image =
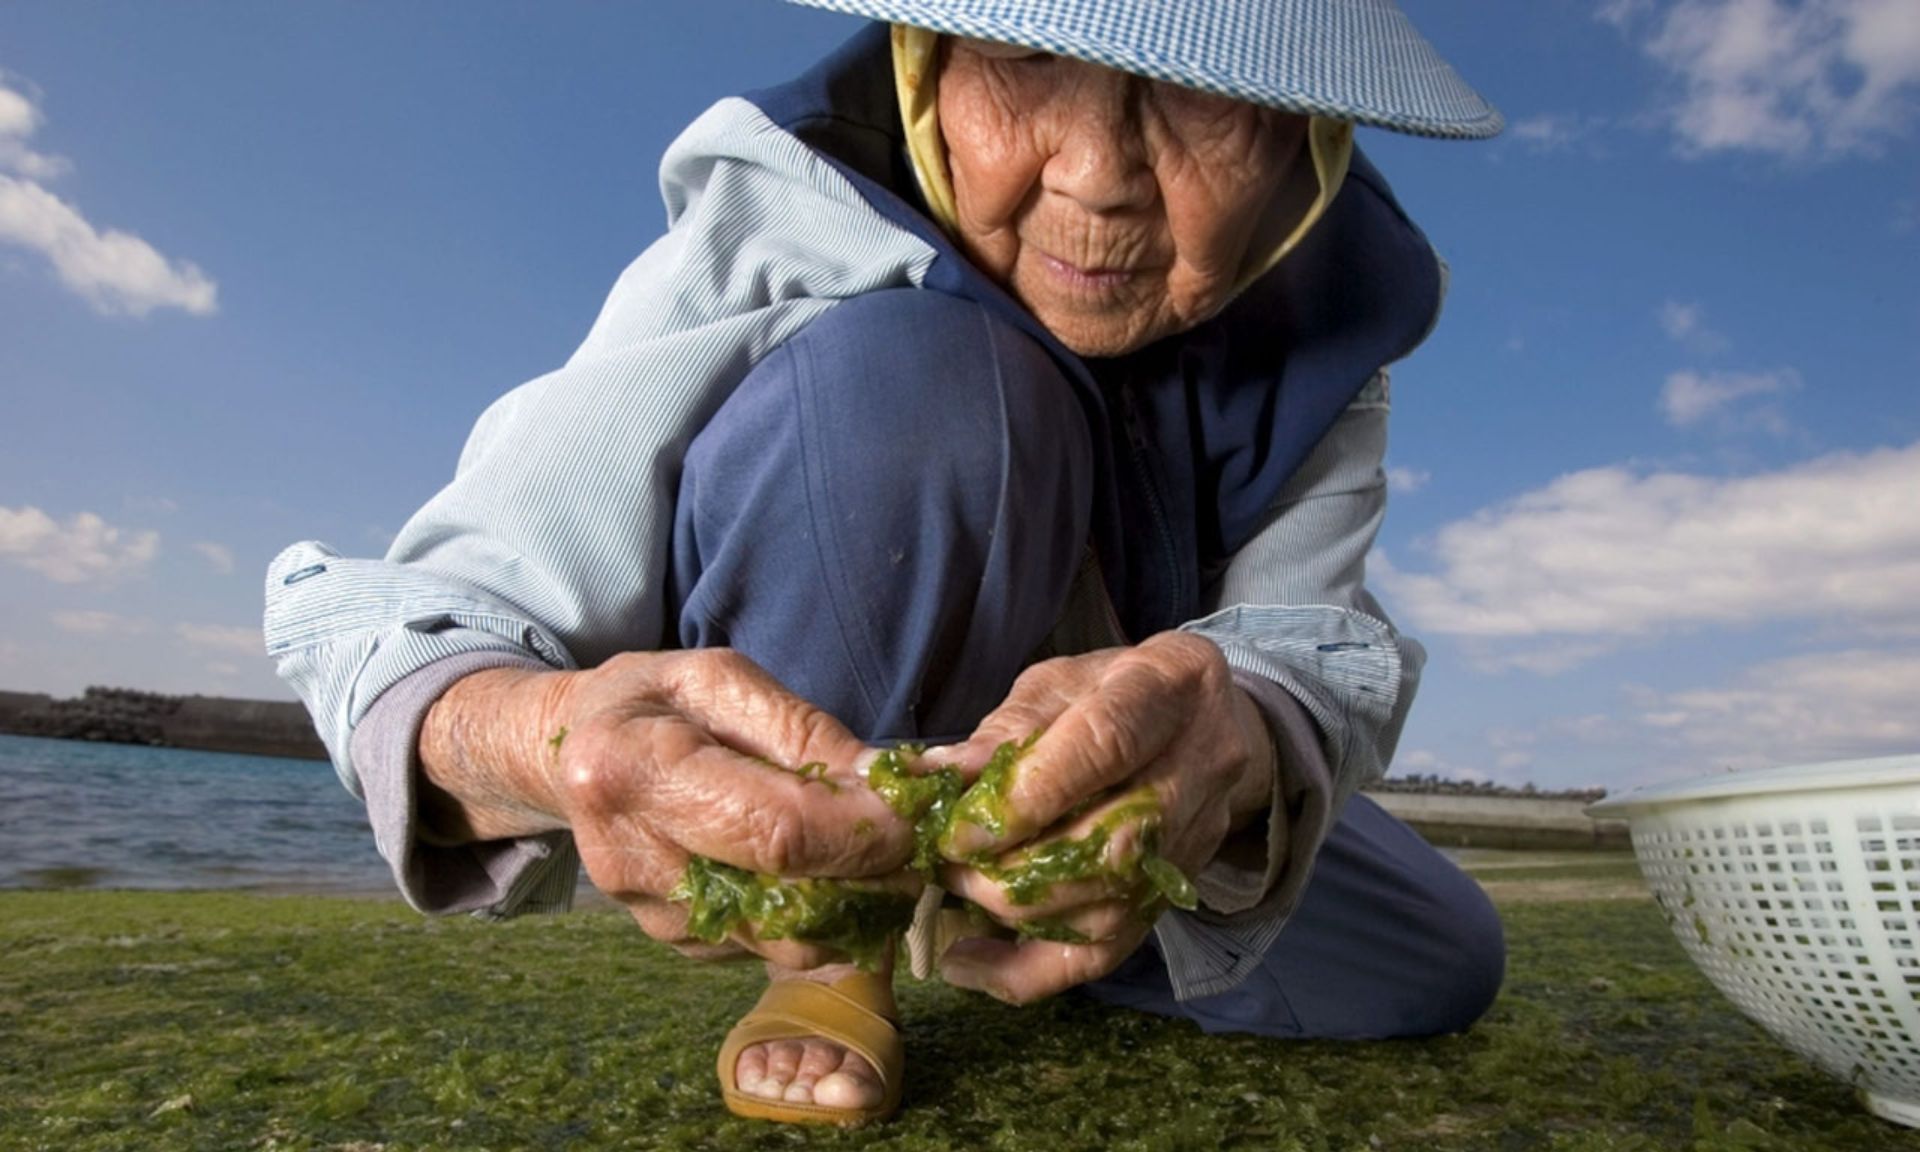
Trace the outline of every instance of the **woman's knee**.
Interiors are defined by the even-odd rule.
[[[1432,1035],[1464,1031],[1483,1016],[1494,1004],[1505,980],[1507,957],[1504,927],[1494,904],[1477,884],[1462,874],[1466,889],[1451,902],[1452,930],[1441,940],[1438,951],[1446,963],[1436,970],[1433,985],[1433,1018],[1423,1023],[1423,1031]]]
[[[1082,553],[1091,503],[1092,454],[1086,420],[1070,382],[1037,344],[968,301],[902,289],[840,303],[762,361],[694,441],[683,474],[675,537],[675,593],[684,645],[729,643],[750,653],[816,700],[891,734],[910,734],[909,714],[947,724],[978,710],[978,701],[951,699],[946,680],[966,679],[985,700],[1051,627]]]
[[[1363,795],[1352,798],[1320,853],[1314,876],[1286,929],[1279,934],[1263,965],[1277,1002],[1289,1007],[1302,1036],[1347,1039],[1426,1036],[1462,1031],[1487,1012],[1503,984],[1506,958],[1505,939],[1498,912],[1479,885],[1412,830]]]
[[[709,473],[777,453],[806,474],[788,477],[863,522],[890,510],[911,522],[923,519],[931,495],[947,508],[944,520],[958,514],[987,530],[1014,499],[1033,512],[1069,514],[1083,524],[1090,498],[1092,450],[1086,420],[1070,381],[1039,344],[974,303],[930,291],[903,289],[868,294],[836,305],[760,363],[696,439],[686,460],[689,473]],[[725,488],[704,484],[699,491],[725,496]]]
[[[969,496],[984,517],[1010,497],[1044,506],[1062,495],[1068,505],[1087,505],[1092,458],[1086,422],[1069,380],[1039,344],[974,303],[929,291],[896,290],[865,295],[838,305],[792,340],[794,398],[808,443],[836,470],[851,466],[876,482],[858,488],[859,495],[885,502],[925,486]]]

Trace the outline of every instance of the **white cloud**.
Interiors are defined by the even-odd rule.
[[[1789,369],[1755,374],[1675,372],[1668,376],[1660,397],[1659,408],[1669,423],[1677,427],[1693,426],[1710,417],[1725,417],[1739,401],[1751,397],[1779,395],[1799,387],[1799,376]],[[1777,433],[1785,430],[1784,418],[1774,411],[1764,410],[1753,415],[1762,423]]]
[[[1535,154],[1567,153],[1577,149],[1594,159],[1606,157],[1601,135],[1610,123],[1604,117],[1571,113],[1541,113],[1515,119],[1509,122],[1504,138],[1513,145]],[[1497,161],[1499,157],[1497,148],[1488,158]]]
[[[1617,794],[1638,785],[1735,769],[1913,753],[1920,745],[1920,712],[1912,704],[1920,695],[1920,648],[1854,648],[1797,655],[1752,665],[1723,682],[1666,691],[1625,684],[1615,696],[1611,711],[1546,718],[1527,726],[1492,729],[1438,756],[1491,767],[1496,776],[1551,786],[1603,784]]]
[[[65,632],[82,635],[125,635],[146,632],[147,622],[100,610],[78,610],[74,611],[55,611],[50,618],[55,626]]]
[[[1675,341],[1683,340],[1698,330],[1701,322],[1701,310],[1700,305],[1669,300],[1663,304],[1659,316],[1661,327]]]
[[[1615,643],[1585,641],[1552,643],[1515,650],[1482,642],[1469,644],[1467,659],[1476,670],[1496,674],[1517,670],[1539,676],[1554,676],[1573,669],[1609,653],[1617,647]]]
[[[1670,693],[1655,700],[1639,715],[1639,722],[1697,752],[1704,766],[1746,767],[1905,753],[1920,748],[1920,652],[1876,650],[1846,650],[1796,656],[1753,667],[1729,685]]]
[[[1658,314],[1658,321],[1663,331],[1675,342],[1689,345],[1703,351],[1712,351],[1724,348],[1727,342],[1723,336],[1706,325],[1703,307],[1697,303],[1669,300],[1664,302]]]
[[[1417,491],[1425,486],[1431,479],[1431,474],[1426,471],[1403,467],[1388,467],[1385,471],[1390,491],[1406,494]]]
[[[1698,354],[1709,355],[1725,351],[1730,343],[1723,335],[1706,324],[1704,308],[1697,303],[1668,300],[1661,307],[1657,315],[1658,324],[1671,340]]]
[[[128,511],[148,515],[173,515],[180,511],[180,506],[177,501],[167,497],[139,494],[127,497],[125,504]]]
[[[42,183],[63,173],[69,167],[63,159],[34,151],[28,143],[44,119],[35,103],[0,75],[0,245],[14,245],[45,256],[63,284],[103,313],[143,316],[157,308],[178,308],[194,315],[210,315],[217,310],[217,284],[191,262],[169,260],[144,239],[125,231],[97,229],[70,203],[46,189]]]
[[[1596,19],[1624,30],[1629,28],[1638,18],[1651,10],[1654,0],[1603,0],[1596,12]]]
[[[1542,114],[1516,120],[1507,127],[1509,136],[1536,151],[1562,151],[1589,133],[1593,125],[1575,117],[1564,115]]]
[[[64,158],[43,154],[33,150],[28,142],[43,121],[40,111],[27,96],[9,86],[6,75],[0,72],[0,171],[9,171],[37,180],[51,180],[63,174],[71,167]]]
[[[37,129],[41,120],[38,110],[27,97],[11,89],[4,80],[0,78],[0,139],[24,139],[31,136]]]
[[[262,630],[255,628],[183,623],[176,626],[177,635],[194,647],[213,652],[264,658],[265,648]]]
[[[91,512],[76,514],[63,526],[39,509],[29,506],[15,510],[0,505],[0,558],[37,572],[58,583],[80,583],[92,580],[108,580],[140,573],[158,553],[159,535],[152,531],[132,532],[113,527]]]
[[[1544,488],[1441,528],[1430,544],[1438,569],[1428,574],[1400,570],[1378,552],[1369,563],[1381,586],[1415,624],[1430,632],[1505,641],[1534,637],[1625,638],[1698,625],[1746,625],[1773,620],[1815,620],[1920,630],[1920,519],[1920,442],[1904,448],[1828,456],[1776,472],[1726,479],[1667,472],[1641,475],[1620,466],[1565,475]]]
[[[1535,143],[1551,143],[1563,138],[1567,131],[1564,120],[1548,115],[1540,115],[1514,121],[1509,127],[1509,133],[1515,138]]]
[[[1531,729],[1495,729],[1488,734],[1488,744],[1495,750],[1518,748],[1535,749],[1554,740],[1571,741],[1583,744],[1603,744],[1617,737],[1621,729],[1614,717],[1601,711],[1553,718]]]
[[[176,307],[195,315],[209,315],[217,311],[217,285],[193,264],[171,262],[140,237],[116,230],[99,233],[73,206],[36,184],[0,174],[0,243],[11,243],[45,255],[64,284],[103,313],[142,316],[157,308]]]
[[[1677,79],[1683,95],[1670,110],[1671,123],[1685,151],[1749,150],[1793,157],[1874,154],[1905,135],[1913,117],[1916,88],[1920,88],[1920,4],[1905,0],[1677,0],[1662,7],[1642,48]],[[1651,3],[1604,3],[1596,15],[1624,31],[1653,10]]]
[[[230,549],[221,544],[205,541],[192,543],[192,548],[204,558],[215,572],[222,575],[231,574],[235,567],[234,557]]]
[[[1423,747],[1397,754],[1389,773],[1403,775],[1422,773],[1447,778],[1517,787],[1531,783],[1541,787],[1593,787],[1609,777],[1593,774],[1585,765],[1596,749],[1608,753],[1635,730],[1602,713],[1547,718],[1530,727],[1495,727],[1465,738],[1452,748]]]

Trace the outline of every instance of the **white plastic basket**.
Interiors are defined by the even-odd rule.
[[[1591,815],[1627,819],[1640,868],[1686,952],[1725,996],[1780,1041],[1859,1091],[1870,1111],[1905,1125],[1920,1127],[1920,755],[1734,773],[1645,789],[1592,806]]]

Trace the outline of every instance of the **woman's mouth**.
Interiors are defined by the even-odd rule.
[[[1137,274],[1134,270],[1114,267],[1083,267],[1041,252],[1040,258],[1049,275],[1068,288],[1079,291],[1109,291],[1123,286]]]

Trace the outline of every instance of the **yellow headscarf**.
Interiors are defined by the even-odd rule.
[[[940,33],[899,23],[892,26],[892,51],[897,94],[909,152],[924,200],[935,219],[948,233],[957,236],[957,211],[944,144],[937,120],[936,77]],[[1331,203],[1345,179],[1351,155],[1354,128],[1349,122],[1315,116],[1309,120],[1309,147],[1316,178],[1310,187],[1304,179],[1296,179],[1278,198],[1262,233],[1256,236],[1235,287],[1236,294],[1273,267],[1299,244]]]

